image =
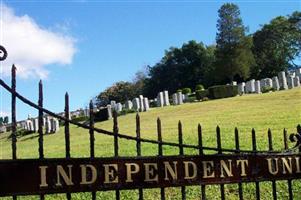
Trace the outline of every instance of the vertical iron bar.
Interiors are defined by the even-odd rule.
[[[162,136],[161,125],[161,121],[159,117],[157,119],[157,131],[159,144],[158,145],[158,153],[159,157],[163,155],[162,142]],[[160,190],[161,200],[165,200],[165,190],[163,186],[161,189],[160,187]]]
[[[94,146],[95,147],[94,143],[95,139],[94,134],[94,118],[93,107],[93,103],[91,99],[89,106],[89,127],[90,127],[89,131],[90,137],[90,157],[91,159],[95,158],[95,150]],[[92,198],[92,200],[96,200],[96,193],[94,190],[91,194]]]
[[[38,138],[39,146],[39,159],[44,159],[43,139],[43,113],[42,109],[39,109],[38,114],[38,126],[39,140]],[[40,108],[43,108],[43,87],[42,82],[40,79],[39,86],[39,97],[38,104]],[[40,200],[44,200],[45,199],[44,194],[41,194],[40,196]]]
[[[240,148],[239,137],[239,133],[237,128],[235,128],[235,144],[237,152],[239,155]],[[238,183],[239,199],[242,200],[243,200],[243,192],[242,183]]]
[[[183,146],[183,137],[182,128],[182,124],[180,120],[178,123],[178,134],[179,146],[180,144],[179,149],[179,155],[184,155],[184,150],[182,144]],[[186,195],[185,186],[181,186],[181,190],[182,200],[185,200],[186,199]]]
[[[288,179],[287,182],[288,186],[289,200],[293,200],[293,196],[292,185],[292,179]],[[287,132],[285,128],[283,131],[284,143],[284,149],[287,150],[288,148]]]
[[[198,124],[198,141],[199,149],[199,153],[200,157],[202,155],[204,155],[203,148],[202,150],[203,145],[202,136],[202,128],[200,124]],[[204,200],[206,199],[206,186],[202,184],[201,187],[201,199]]]
[[[140,118],[138,112],[136,115],[136,136],[137,140],[136,144],[137,156],[141,156],[141,148],[140,133]],[[139,188],[139,200],[142,200],[143,198],[143,189],[141,188]]]
[[[220,132],[220,128],[218,125],[216,128],[217,147],[218,149],[218,154],[222,154],[221,137]],[[224,200],[225,200],[225,195],[224,184],[220,184],[221,199]]]
[[[16,69],[15,65],[12,66],[11,75],[12,75],[11,86],[13,92],[12,95],[11,104],[11,108],[12,114],[11,112],[12,124],[12,156],[13,160],[17,159],[17,149],[16,144],[17,140],[16,135],[16,94],[15,96],[16,88]],[[16,200],[17,198],[17,196],[13,196],[13,200]]]
[[[256,135],[254,127],[252,130],[252,144],[253,148],[252,148],[255,154],[256,154],[257,148],[256,139]],[[260,193],[259,182],[257,181],[255,181],[256,193],[256,200],[260,200]]]
[[[114,141],[114,156],[116,157],[120,156],[118,155],[119,153],[118,138],[118,134],[119,130],[118,125],[117,113],[114,109],[113,114],[113,125]],[[116,200],[119,200],[120,198],[120,191],[118,190],[115,191],[115,196]]]
[[[13,92],[12,95],[12,102],[11,106],[12,114],[11,112],[12,124],[12,157],[13,159],[17,159],[16,146],[17,139],[16,138],[16,94],[15,96],[16,88],[16,69],[15,65],[12,66],[11,75],[12,73],[11,87]]]
[[[70,122],[66,121],[69,120],[70,116],[69,115],[69,96],[67,92],[66,91],[65,98],[65,118],[68,120],[65,121],[65,144],[66,158],[69,159],[70,157],[70,134],[69,123]],[[71,195],[70,193],[66,193],[67,200],[71,200]]]
[[[268,137],[269,151],[273,151],[273,148],[272,135],[270,128],[268,130]],[[272,187],[273,199],[276,200],[277,200],[277,194],[276,190],[277,192],[276,187],[276,181],[273,180],[272,183]]]

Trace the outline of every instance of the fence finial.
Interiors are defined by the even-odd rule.
[[[7,53],[6,49],[2,46],[0,44],[0,61],[2,61],[6,59],[8,54]]]

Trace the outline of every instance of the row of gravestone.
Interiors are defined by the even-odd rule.
[[[59,131],[59,123],[58,119],[55,118],[45,117],[43,119],[43,127],[45,127],[45,132],[46,134],[51,133],[55,133]],[[34,132],[38,132],[38,118],[32,118],[34,119],[29,119],[22,122],[21,124],[21,128],[27,131]]]
[[[243,83],[238,84],[238,92],[239,94],[252,93],[262,93],[265,88],[272,88],[277,91],[280,90],[284,90],[291,89],[295,87],[299,87],[300,86],[301,74],[301,68],[300,68],[286,75],[287,74],[283,71],[278,73],[278,76],[274,76],[273,78],[266,78],[259,80],[257,80],[253,79],[246,82],[241,82]],[[236,83],[232,81],[232,85],[236,85]]]

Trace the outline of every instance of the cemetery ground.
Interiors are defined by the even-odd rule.
[[[251,150],[252,146],[251,133],[252,128],[256,129],[258,150],[268,150],[268,139],[267,134],[268,128],[271,128],[273,136],[273,146],[275,150],[279,150],[283,149],[283,128],[287,129],[289,133],[296,132],[296,126],[301,123],[301,87],[294,89],[262,94],[253,94],[217,100],[213,100],[195,103],[189,103],[177,106],[171,106],[160,108],[154,108],[148,112],[140,113],[141,125],[141,137],[157,140],[157,117],[160,117],[162,124],[162,135],[164,141],[177,142],[178,137],[177,128],[180,119],[183,126],[183,139],[185,144],[197,144],[197,126],[199,122],[202,126],[203,132],[203,146],[216,147],[216,136],[215,129],[218,124],[221,129],[222,147],[231,149],[235,149],[234,128],[237,127],[239,131],[241,149],[247,150]],[[71,157],[89,157],[89,136],[88,131],[72,125],[70,128],[71,136]],[[45,157],[50,158],[65,157],[64,129],[62,127],[58,133],[46,135],[44,137],[44,147]],[[18,158],[38,158],[38,134],[35,133],[18,138],[17,146]],[[113,156],[114,145],[112,137],[95,133],[95,153],[97,157]],[[118,117],[119,133],[135,136],[135,114],[133,113]],[[0,134],[0,155],[1,159],[11,159],[11,143],[9,137],[9,133]],[[119,139],[119,152],[120,156],[136,156],[136,143],[133,141],[128,141],[123,139]],[[272,199],[272,186],[271,182],[260,183],[261,199]],[[244,195],[244,199],[255,199],[255,183],[243,183]],[[226,199],[238,199],[238,187],[236,183],[229,185],[225,185]],[[142,143],[142,156],[148,156],[157,155],[158,149],[157,145]],[[277,181],[277,191],[278,199],[288,199],[287,185],[285,181]],[[219,186],[215,185],[206,187],[206,192],[208,199],[220,199]],[[187,199],[200,199],[200,186],[186,187],[187,195]],[[144,189],[144,199],[160,199],[160,189]],[[166,195],[167,199],[181,199],[180,188],[166,188]],[[138,199],[138,190],[126,190],[121,192],[122,199]],[[294,199],[301,199],[301,180],[293,181]],[[115,195],[115,191],[110,192],[97,192],[97,199],[114,199]],[[112,130],[113,125],[112,120],[98,123],[94,126],[107,130]],[[178,148],[168,147],[164,147],[163,150],[164,155],[175,155],[179,153]],[[77,194],[72,194],[72,199],[90,199],[91,193],[79,193]],[[60,195],[46,195],[46,199],[66,199],[66,194]],[[198,154],[198,150],[184,149],[186,155]],[[39,199],[38,196],[18,197],[18,199]],[[205,153],[217,153],[212,151],[205,151]]]

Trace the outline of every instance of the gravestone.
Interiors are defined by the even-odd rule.
[[[111,105],[107,105],[106,109],[107,111],[107,117],[108,115],[107,119],[111,119],[112,117],[112,109]]]
[[[146,96],[143,100],[144,111],[148,111],[150,107],[149,106],[149,102],[147,97]]]
[[[295,75],[299,77],[300,81],[301,79],[301,68],[297,68],[295,71]]]
[[[265,82],[266,87],[268,87],[272,88],[273,87],[272,80],[271,78],[267,78],[266,77]]]
[[[89,110],[90,109],[86,108],[84,110],[84,116],[89,117]]]
[[[163,99],[164,97],[163,104],[165,106],[169,106],[170,104],[169,100],[169,96],[168,91],[165,90],[163,93]]]
[[[141,112],[145,111],[143,101],[143,97],[144,99],[143,95],[139,95],[139,104],[140,108],[139,111]]]
[[[278,77],[280,89],[282,89],[287,90],[288,88],[286,76],[284,71],[278,73]]]
[[[174,105],[178,105],[178,100],[177,93],[175,93],[172,95],[173,103]]]
[[[295,88],[294,87],[294,80],[293,76],[289,75],[287,78],[287,84],[289,89]]]
[[[245,85],[246,91],[246,93],[254,93],[255,91],[255,81],[253,78],[251,81],[250,79],[247,83],[246,81],[246,87]]]
[[[122,104],[121,103],[117,103],[116,106],[116,112],[118,113],[122,111]]]
[[[237,82],[236,81],[232,81],[231,84],[231,85],[236,86],[237,84]]]
[[[51,122],[49,117],[46,117],[45,128],[45,133],[47,134],[51,133]]]
[[[126,109],[131,110],[133,108],[133,104],[132,101],[128,100],[127,102],[126,100],[125,107]]]
[[[26,121],[27,125],[27,130],[31,132],[34,131],[33,126],[33,124],[31,120],[28,120]]]
[[[300,85],[300,80],[299,76],[295,76],[294,79],[294,85],[295,87],[299,87]]]
[[[275,75],[272,79],[272,83],[273,87],[275,90],[279,90],[280,89],[279,80],[278,82],[278,77],[276,76]]]
[[[265,79],[262,79],[260,80],[260,84],[261,92],[265,86],[266,88],[266,83]]]
[[[112,100],[111,102],[110,100],[110,104],[113,111],[114,110],[116,109],[116,101]]]
[[[178,102],[178,105],[183,104],[183,96],[182,92],[177,92],[177,96],[178,100],[177,98]]]
[[[38,132],[39,124],[38,126],[39,122],[38,124],[38,118],[34,118],[36,119],[32,119],[33,126],[33,130],[34,132]]]
[[[139,100],[139,98],[134,98],[132,102],[133,104],[133,108],[135,111],[139,111],[140,107]]]
[[[157,98],[157,106],[159,107],[163,107],[164,105],[164,97],[163,92],[159,92]]]
[[[241,95],[245,93],[245,82],[241,82],[243,83],[238,84],[238,93]]]
[[[255,83],[255,93],[259,94],[260,93],[261,93],[260,81],[258,80],[256,80]]]
[[[54,118],[54,125],[55,129],[54,127],[56,133],[57,132],[59,131],[59,123],[58,119]]]

